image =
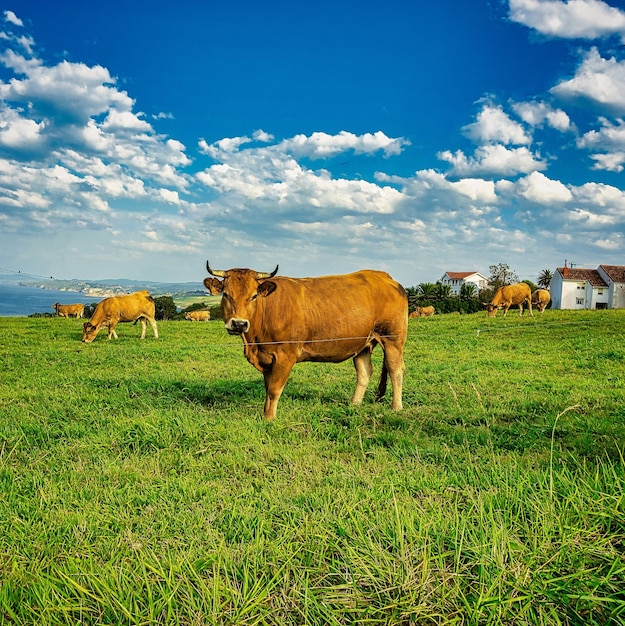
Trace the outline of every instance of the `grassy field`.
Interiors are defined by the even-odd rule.
[[[274,625],[411,624],[625,624],[625,311],[548,312],[534,317],[438,316],[410,321],[403,412],[392,413],[389,401],[373,402],[381,358],[374,359],[376,379],[360,408],[349,405],[355,379],[352,365],[299,364],[294,368],[273,424],[263,421],[263,377],[244,360],[240,340],[226,334],[221,323],[160,322],[158,339],[139,340],[140,326],[120,325],[118,341],[107,342],[103,332],[93,344],[81,344],[81,320],[0,318],[0,624],[69,624],[269,624]]]

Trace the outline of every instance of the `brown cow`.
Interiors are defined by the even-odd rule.
[[[543,313],[550,301],[550,292],[545,289],[536,289],[532,294],[531,300],[533,305],[535,305],[540,313]]]
[[[133,322],[140,321],[142,326],[141,340],[146,336],[147,321],[151,324],[155,338],[159,338],[155,318],[155,301],[146,289],[132,294],[109,297],[99,302],[95,309],[90,321],[84,324],[82,342],[92,342],[103,327],[108,327],[108,341],[112,336],[117,339],[118,337],[115,331],[116,325],[121,322]]]
[[[505,317],[511,305],[518,305],[519,309],[519,315],[523,316],[523,305],[526,304],[530,315],[533,316],[532,310],[531,289],[527,283],[522,282],[511,285],[503,286],[499,288],[492,299],[491,303],[485,304],[489,317],[495,317],[499,308],[503,308]]]
[[[64,317],[67,319],[71,316],[78,318],[82,318],[84,313],[84,305],[79,303],[77,304],[68,304],[64,305],[57,302],[52,307],[55,311],[57,316]]]
[[[420,307],[416,306],[414,312],[410,313],[409,318],[426,317],[433,316],[435,312],[435,308],[432,306]]]
[[[196,310],[185,313],[185,319],[192,321],[210,321],[210,312],[207,310]]]
[[[208,273],[224,279],[205,278],[204,285],[214,295],[222,293],[221,308],[226,329],[230,334],[242,336],[246,359],[264,375],[266,394],[264,414],[267,421],[276,418],[278,402],[294,364],[305,361],[330,362],[338,363],[352,357],[358,381],[351,401],[357,405],[361,403],[372,373],[371,352],[378,343],[384,348],[383,366],[377,393],[378,401],[385,395],[388,374],[391,379],[393,394],[392,409],[402,409],[402,386],[404,369],[403,350],[407,333],[408,305],[406,290],[385,272],[362,270],[351,274],[298,279],[276,275],[278,267],[270,274],[247,269],[212,270],[207,262]]]

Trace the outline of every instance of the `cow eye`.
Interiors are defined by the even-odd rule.
[[[256,293],[251,297],[250,301],[254,301],[258,296],[258,293]]]

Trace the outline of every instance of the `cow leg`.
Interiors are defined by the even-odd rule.
[[[352,359],[356,370],[357,378],[355,391],[352,398],[352,402],[355,406],[361,404],[372,374],[371,351],[371,347],[367,347]]]
[[[392,343],[388,343],[384,346],[384,366],[390,376],[393,393],[392,406],[392,410],[401,410],[403,407],[402,397],[403,385],[403,374],[405,369],[405,365],[403,357],[403,345],[397,345]],[[378,400],[381,400],[384,394],[386,386],[386,378],[383,370],[378,391]]]
[[[264,406],[264,413],[266,421],[272,421],[276,418],[278,402],[290,374],[293,364],[292,362],[286,363],[275,362],[270,370],[264,372],[264,377],[266,392],[266,398]]]
[[[147,325],[146,320],[145,318],[141,317],[140,319],[139,317],[140,324],[141,322],[142,330],[141,339],[144,339],[146,334]]]
[[[118,339],[118,336],[115,330],[115,325],[117,324],[109,324],[108,329],[108,335],[107,339],[110,340],[112,336],[116,339]]]
[[[151,325],[153,332],[155,338],[158,338],[158,331],[156,323],[154,319],[150,317],[149,321]]]

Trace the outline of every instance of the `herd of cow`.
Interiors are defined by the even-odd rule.
[[[356,387],[352,397],[352,404],[361,404],[372,373],[371,351],[379,344],[383,350],[383,365],[376,395],[378,401],[384,397],[389,375],[393,392],[392,405],[393,410],[401,410],[404,366],[403,351],[407,336],[408,318],[435,315],[433,306],[418,308],[408,316],[408,292],[387,273],[373,270],[362,270],[351,274],[298,279],[277,275],[278,266],[270,273],[244,269],[214,270],[207,261],[207,271],[211,276],[204,279],[204,286],[213,295],[222,295],[221,309],[227,333],[241,337],[247,361],[263,374],[266,392],[264,415],[269,422],[276,417],[278,402],[293,367],[298,362],[310,361],[338,363],[352,358],[356,372]],[[145,338],[148,322],[158,339],[154,298],[145,290],[126,295],[109,297],[98,303],[90,320],[83,324],[83,342],[91,343],[101,329],[107,328],[109,340],[116,336],[115,327],[120,322],[141,322],[142,328],[141,339]],[[499,288],[490,303],[485,305],[491,318],[502,307],[505,316],[511,305],[518,305],[521,316],[525,305],[532,316],[532,303],[543,313],[549,301],[549,291],[537,289],[533,294],[526,282]],[[63,305],[56,303],[53,307],[59,317],[83,317],[83,304]],[[204,321],[210,318],[208,311],[193,311],[184,316],[191,321]]]

